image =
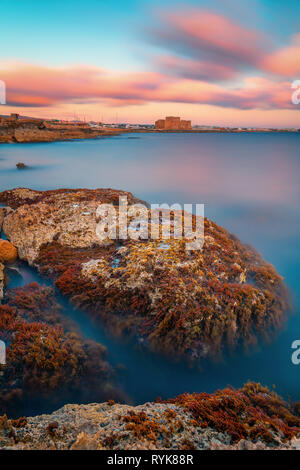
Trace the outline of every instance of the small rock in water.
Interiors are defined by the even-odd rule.
[[[21,162],[20,162],[16,164],[16,167],[19,169],[24,169],[28,168],[27,165]]]

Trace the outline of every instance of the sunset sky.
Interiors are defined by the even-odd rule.
[[[37,0],[1,0],[0,7],[0,79],[7,84],[7,106],[0,106],[0,114],[16,112],[24,115],[72,119],[76,117],[111,122],[152,122],[166,115],[179,115],[195,124],[206,125],[300,127],[300,105],[291,104],[292,82],[300,79],[300,0],[252,0],[248,2],[239,0],[157,1],[135,0],[107,2],[97,0],[41,2]]]

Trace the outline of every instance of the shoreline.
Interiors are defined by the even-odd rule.
[[[260,129],[246,130],[222,128],[210,129],[176,129],[172,130],[156,129],[142,129],[106,128],[95,128],[91,127],[87,124],[58,124],[47,121],[36,119],[26,119],[0,118],[0,143],[46,143],[60,141],[69,141],[87,139],[91,139],[101,137],[109,137],[118,136],[122,134],[142,133],[173,134],[199,134],[232,133],[236,134],[249,133],[262,133],[266,134],[280,133],[299,134],[300,130],[278,129],[262,130]]]

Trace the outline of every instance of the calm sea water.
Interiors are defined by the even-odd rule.
[[[291,363],[291,344],[296,339],[300,339],[300,300],[299,292],[300,278],[300,134],[250,134],[133,134],[104,139],[43,144],[0,145],[0,190],[21,186],[37,189],[108,187],[127,190],[151,203],[205,203],[205,215],[235,234],[244,242],[252,244],[283,276],[292,293],[295,314],[290,319],[284,329],[271,344],[262,344],[250,354],[239,353],[219,364],[209,364],[200,372],[179,364],[174,365],[163,359],[150,354],[137,352],[133,347],[116,341],[99,328],[95,329],[85,314],[68,308],[68,312],[81,326],[86,335],[107,345],[112,364],[123,363],[128,368],[122,380],[122,385],[131,400],[136,404],[159,397],[170,397],[185,391],[212,391],[230,384],[237,387],[249,380],[258,381],[270,386],[275,384],[278,392],[295,400],[300,400],[300,367]],[[37,278],[33,271],[23,268],[24,282]],[[26,163],[31,168],[22,172],[14,167],[18,161]]]

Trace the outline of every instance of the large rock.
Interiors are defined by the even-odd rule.
[[[5,263],[14,263],[16,260],[18,256],[18,252],[15,246],[11,243],[9,241],[0,239],[0,260]]]
[[[264,261],[259,254],[213,222],[205,219],[205,240],[203,249],[190,252],[185,249],[185,240],[164,240],[162,236],[157,240],[118,240],[108,243],[100,241],[96,234],[96,209],[101,202],[114,204],[117,210],[119,195],[127,195],[129,205],[138,201],[129,193],[113,190],[63,190],[40,192],[24,189],[1,192],[0,201],[16,209],[5,216],[4,231],[18,250],[21,258],[38,267],[41,272],[56,279],[56,286],[78,306],[86,309],[94,317],[101,319],[117,334],[131,334],[139,343],[174,357],[188,357],[192,359],[221,355],[225,348],[235,348],[240,345],[247,347],[254,344],[259,336],[267,337],[282,325],[289,307],[286,289],[282,279],[271,265]]]

